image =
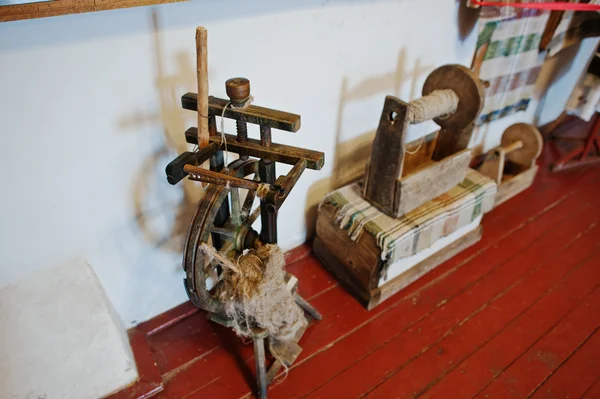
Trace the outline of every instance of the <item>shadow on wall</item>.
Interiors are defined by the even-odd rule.
[[[342,80],[340,99],[338,109],[335,139],[335,153],[332,160],[333,165],[331,176],[316,182],[310,187],[307,193],[305,214],[306,216],[307,240],[311,239],[315,234],[318,205],[323,197],[330,192],[362,177],[367,163],[370,159],[372,142],[375,136],[377,126],[343,141],[346,109],[350,104],[375,96],[380,96],[382,106],[386,95],[399,96],[401,88],[406,82],[410,82],[410,99],[416,98],[421,94],[417,87],[417,83],[422,75],[430,72],[435,67],[431,65],[421,65],[420,60],[416,59],[412,70],[406,67],[407,62],[406,49],[401,49],[399,53],[395,70],[385,74],[372,77],[361,81],[353,87],[348,88],[348,77]]]
[[[142,166],[132,184],[134,205],[137,225],[144,239],[155,247],[165,251],[179,253],[183,251],[185,236],[196,205],[202,194],[201,186],[186,179],[168,190],[164,189],[165,175],[164,170],[167,164],[179,154],[189,149],[184,137],[186,126],[180,99],[182,92],[193,91],[191,87],[197,78],[192,61],[186,53],[178,53],[175,58],[176,70],[173,74],[166,73],[157,10],[151,12],[156,70],[155,84],[159,98],[159,111],[153,114],[133,113],[124,116],[119,123],[124,130],[137,129],[149,122],[158,122],[162,124],[163,136],[162,144]]]

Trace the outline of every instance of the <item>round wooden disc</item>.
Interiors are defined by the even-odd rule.
[[[543,144],[543,139],[541,134],[535,126],[525,123],[517,123],[507,128],[504,132],[501,141],[501,145],[504,147],[509,145],[516,141],[521,140],[523,144],[522,148],[517,150],[512,151],[506,154],[506,158],[511,161],[518,164],[527,166],[537,159],[541,153]]]
[[[457,111],[451,115],[445,118],[435,118],[434,121],[442,127],[451,130],[459,130],[466,127],[477,118],[483,107],[484,101],[484,96],[483,85],[477,76],[469,69],[461,65],[455,64],[448,64],[440,67],[434,70],[427,78],[424,84],[422,91],[423,96],[429,94],[435,90],[451,89],[458,95],[459,101]]]

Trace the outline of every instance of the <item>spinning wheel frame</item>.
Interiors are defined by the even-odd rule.
[[[243,205],[238,210],[234,204],[231,210],[228,209],[228,220],[221,223],[215,222],[219,212],[225,204],[230,193],[232,198],[232,204],[240,199],[236,194],[239,189],[229,188],[216,184],[209,184],[194,213],[186,239],[183,264],[186,275],[184,282],[187,294],[194,305],[216,314],[223,314],[224,308],[222,303],[211,295],[206,286],[206,280],[216,266],[214,259],[207,267],[204,253],[200,246],[208,241],[211,236],[218,235],[225,238],[218,249],[225,256],[232,251],[240,252],[247,248],[254,246],[257,241],[257,233],[250,227],[259,215],[260,206],[254,212],[250,211],[256,195],[253,190],[249,190]],[[254,159],[247,160],[236,160],[229,165],[227,174],[231,176],[242,177],[254,174],[256,179],[259,161]]]

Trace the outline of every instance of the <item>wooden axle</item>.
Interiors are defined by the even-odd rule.
[[[257,194],[265,196],[269,192],[273,192],[277,194],[283,194],[283,188],[256,181],[240,178],[202,168],[187,164],[182,169],[189,175],[189,179],[191,180],[231,187],[234,188],[240,188],[257,191]],[[264,190],[264,188],[268,188],[268,190]]]
[[[518,140],[514,142],[505,146],[501,146],[495,149],[493,154],[497,157],[501,150],[504,154],[508,154],[512,152],[523,148],[524,145],[522,140]]]
[[[407,121],[411,124],[416,124],[437,118],[443,118],[454,114],[457,110],[460,99],[457,93],[451,89],[447,89],[443,90],[435,90],[429,94],[412,101],[408,105]]]
[[[372,149],[370,162],[366,174],[366,180],[363,194],[366,200],[391,217],[398,217],[400,213],[411,211],[410,207],[403,206],[411,195],[413,206],[418,205],[416,200],[427,201],[441,194],[462,181],[466,172],[466,156],[463,152],[469,143],[474,123],[483,106],[484,96],[482,83],[472,71],[462,65],[444,65],[432,71],[425,81],[422,91],[422,98],[409,103],[392,96],[386,97]],[[442,184],[421,184],[414,187],[413,193],[402,185],[404,163],[406,128],[409,123],[417,123],[426,119],[433,119],[441,128],[438,141],[432,159],[438,165],[442,175],[437,175],[436,180]],[[453,165],[439,163],[448,161]]]
[[[517,123],[507,128],[502,136],[500,145],[490,150],[478,170],[483,174],[491,178],[497,183],[499,192],[497,202],[498,204],[526,188],[530,185],[537,169],[535,163],[541,152],[543,144],[542,136],[534,126],[526,123]]]

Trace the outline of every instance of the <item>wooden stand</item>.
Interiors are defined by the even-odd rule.
[[[496,207],[531,186],[539,167],[535,163],[541,152],[543,144],[542,134],[531,124],[519,123],[509,127],[502,136],[502,145],[489,151],[483,163],[479,168],[479,172],[495,180],[498,186],[498,192],[496,198]]]
[[[261,399],[266,399],[267,395],[268,387],[273,381],[283,366],[291,367],[300,354],[302,349],[298,343],[301,339],[306,331],[308,325],[298,331],[294,339],[283,342],[274,340],[270,338],[265,330],[258,328],[252,328],[252,338],[253,342],[256,372],[257,392],[257,397]],[[298,282],[297,278],[288,273],[286,277],[287,284],[292,293],[297,304],[304,310],[309,325],[314,320],[321,320],[322,317],[319,312],[302,297],[297,292],[297,286]],[[213,313],[209,313],[208,318],[212,321],[229,328],[233,327],[231,321]],[[267,344],[268,351],[275,359],[268,369],[266,365],[265,344]]]
[[[459,65],[445,65],[436,69],[427,78],[422,89],[423,97],[410,103],[405,102],[393,96],[386,97],[372,149],[370,161],[366,169],[363,197],[384,213],[395,218],[408,212],[442,194],[458,184],[464,179],[470,160],[470,151],[467,147],[473,130],[473,123],[483,107],[483,84],[469,69]],[[441,127],[432,146],[430,140],[419,141],[418,148],[424,143],[427,151],[419,151],[409,143],[405,144],[406,131],[407,125],[421,122],[427,120],[426,116],[432,118]],[[454,109],[452,101],[443,104],[447,107],[443,110],[439,103],[440,93],[447,95],[452,94],[456,101]],[[418,151],[420,153],[409,162],[408,157]]]
[[[352,293],[359,302],[369,310],[377,306],[447,260],[480,240],[483,228],[479,225],[477,228],[413,267],[379,287],[367,289],[355,275],[349,272],[353,269],[354,263],[347,257],[341,259],[333,253],[338,251],[331,251],[318,236],[313,243],[313,250],[318,259],[335,275],[348,291]]]
[[[395,200],[392,206],[387,208],[370,199],[371,203],[387,214],[396,218],[411,211],[426,202],[446,192],[461,182],[465,177],[471,158],[471,149],[465,149],[436,160],[435,152],[439,146],[441,132],[436,132],[425,137],[421,140],[415,141],[407,144],[408,149],[417,148],[414,153],[404,153],[404,163],[400,178],[396,179]],[[365,176],[370,176],[370,163],[367,163]]]
[[[325,203],[321,208],[317,222],[317,236],[313,244],[314,253],[319,259],[365,307],[370,310],[399,291],[456,254],[477,242],[481,236],[481,226],[459,238],[428,258],[413,266],[405,272],[385,283],[380,285],[380,277],[384,266],[381,257],[381,250],[378,246],[375,238],[372,234],[364,233],[355,241],[351,240],[346,231],[335,225],[334,207]]]

